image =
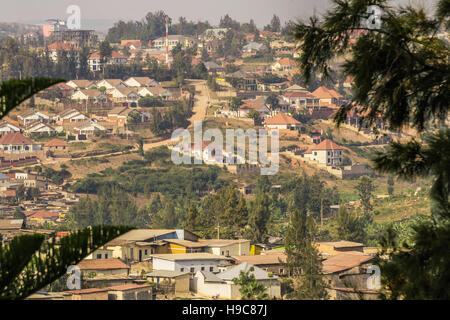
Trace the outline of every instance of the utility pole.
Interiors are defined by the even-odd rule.
[[[217,230],[217,239],[220,240],[220,223],[219,220],[216,228]]]

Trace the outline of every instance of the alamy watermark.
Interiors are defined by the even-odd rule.
[[[372,265],[368,267],[366,272],[372,275],[368,277],[366,284],[368,289],[373,290],[379,290],[381,287],[381,274],[380,267],[376,265]]]
[[[71,30],[80,30],[81,28],[81,10],[79,6],[77,5],[71,5],[67,8],[66,13],[70,15],[69,16],[66,23],[67,24],[67,28]]]
[[[364,19],[365,24],[367,28],[373,30],[377,30],[381,29],[382,21],[383,10],[378,6],[376,5],[370,5],[367,9],[366,13],[367,13],[368,17]]]
[[[67,272],[66,272],[69,276],[66,283],[68,289],[71,290],[80,290],[81,288],[81,271],[79,267],[75,265],[72,265],[68,267]]]
[[[224,139],[222,131],[218,129],[207,129],[204,134],[201,120],[194,123],[194,139],[192,140],[191,133],[185,129],[177,129],[172,134],[172,141],[177,144],[173,147],[171,157],[173,163],[178,165],[183,164],[200,164],[204,163],[209,164],[244,164],[259,165],[261,168],[261,175],[274,175],[278,172],[279,166],[279,134],[278,130],[272,130],[268,131],[264,129],[257,130],[253,129],[249,129],[245,131],[242,129],[225,129],[225,149],[224,146]],[[248,157],[246,157],[246,153],[247,138],[248,140]],[[270,153],[268,149],[268,141],[270,138]]]

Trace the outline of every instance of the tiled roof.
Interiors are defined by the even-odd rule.
[[[283,94],[284,97],[289,98],[308,98],[312,99],[317,98],[309,92],[305,91],[288,91]]]
[[[136,284],[124,284],[122,285],[108,287],[108,291],[125,291],[132,290],[136,289],[147,288],[151,287],[151,285],[147,285],[143,284],[144,285]]]
[[[56,42],[47,46],[47,49],[50,51],[72,51],[70,50],[78,51],[78,49],[66,43],[62,42]]]
[[[96,270],[119,269],[129,269],[130,267],[119,259],[86,259],[78,263],[78,267],[82,270],[93,270],[98,269]]]
[[[257,255],[255,255],[233,256],[233,258],[237,260],[236,263],[242,263],[246,262],[250,264],[257,265],[276,264],[280,264],[279,258],[282,262],[286,262],[286,255],[282,252],[279,254]]]
[[[328,139],[325,139],[320,143],[316,145],[311,147],[310,150],[342,150],[344,149],[332,141]]]
[[[297,62],[295,60],[288,58],[283,58],[279,60],[279,64],[285,66],[297,66]]]
[[[46,219],[55,218],[59,217],[59,213],[57,212],[51,212],[44,210],[40,210],[33,214],[28,217],[33,218]]]
[[[64,141],[58,139],[54,139],[52,140],[51,140],[44,145],[46,147],[67,147],[68,145],[68,143]]]
[[[270,125],[300,125],[301,123],[297,120],[292,117],[288,116],[287,114],[279,112],[276,116],[275,116],[271,118],[267,118],[265,121],[265,124]]]
[[[34,141],[22,135],[21,133],[17,132],[12,132],[14,133],[9,133],[0,138],[0,145],[10,145],[8,144],[17,145],[24,145],[37,144]]]
[[[328,245],[333,247],[334,248],[341,248],[358,247],[362,247],[363,245],[362,243],[340,240],[342,241],[326,242],[321,242],[318,244]]]
[[[112,51],[111,57],[109,58],[114,59],[128,59],[124,55],[116,51]],[[89,56],[89,59],[100,59],[100,53],[101,52],[97,51],[93,53]]]
[[[325,99],[334,98],[339,99],[343,98],[343,96],[334,90],[326,88],[327,87],[322,86],[318,88],[312,93],[312,94],[318,98]]]
[[[23,219],[1,219],[0,222],[0,229],[21,229],[21,228],[23,224]]]

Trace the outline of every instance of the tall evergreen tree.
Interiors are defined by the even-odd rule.
[[[415,178],[431,176],[433,180],[430,196],[432,201],[432,219],[415,226],[412,246],[398,243],[392,230],[386,234],[383,243],[386,250],[381,253],[379,263],[381,270],[384,297],[394,299],[450,299],[450,276],[447,271],[450,266],[448,251],[450,244],[450,163],[448,155],[450,148],[450,131],[444,121],[448,116],[450,92],[447,85],[450,81],[449,43],[440,36],[442,29],[448,33],[450,9],[448,0],[438,0],[435,13],[429,16],[423,8],[389,6],[389,0],[381,0],[376,2],[382,14],[377,24],[370,24],[360,17],[367,16],[367,8],[375,3],[369,0],[333,0],[331,9],[322,18],[312,17],[309,24],[298,23],[295,30],[295,36],[302,49],[299,60],[303,76],[308,81],[317,71],[326,79],[330,74],[330,64],[346,54],[346,61],[343,66],[343,74],[354,78],[354,96],[352,102],[344,105],[336,114],[335,121],[339,124],[345,121],[348,111],[352,109],[365,115],[363,120],[370,128],[382,118],[391,129],[401,129],[405,126],[413,127],[420,133],[429,132],[406,142],[393,142],[386,152],[378,152],[374,158],[375,168],[380,172],[394,175],[398,178],[411,180]],[[356,31],[363,31],[356,41],[350,41]],[[382,260],[383,255],[389,255],[389,261]]]
[[[314,220],[311,216],[307,216],[305,212],[297,209],[291,212],[289,226],[285,236],[285,245],[286,261],[285,265],[289,275],[293,278],[294,282],[293,292],[290,294],[290,298],[299,299],[327,299],[327,293],[325,289],[326,285],[322,277],[322,270],[321,257],[319,252],[315,246],[314,237],[317,232]]]

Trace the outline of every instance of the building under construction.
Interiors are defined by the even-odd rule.
[[[52,33],[50,38],[52,42],[63,42],[68,43],[76,47],[88,46],[90,47],[94,46],[97,42],[98,38],[93,30],[70,30],[56,30]]]

